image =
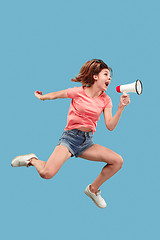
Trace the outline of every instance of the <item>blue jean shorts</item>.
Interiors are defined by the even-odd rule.
[[[71,129],[73,130],[68,130],[64,131],[57,145],[61,145],[66,146],[71,153],[72,154],[71,157],[75,156],[76,157],[77,157],[82,154],[82,153],[93,145],[94,145],[93,140],[92,142],[93,137],[93,133],[91,132],[86,132],[76,129]]]

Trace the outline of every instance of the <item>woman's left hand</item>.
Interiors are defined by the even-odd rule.
[[[125,94],[127,95],[121,95],[120,100],[119,107],[122,107],[120,108],[124,107],[123,108],[126,106],[130,103],[130,99],[129,94]]]
[[[35,91],[34,93],[37,98],[41,100],[42,100],[42,95],[44,94],[40,91]]]

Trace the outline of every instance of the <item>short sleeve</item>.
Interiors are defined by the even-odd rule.
[[[68,88],[67,91],[67,97],[72,99],[76,97],[78,92],[79,92],[79,87],[74,87],[72,88]]]
[[[106,96],[106,103],[104,108],[112,108],[113,106],[111,98],[108,96]]]

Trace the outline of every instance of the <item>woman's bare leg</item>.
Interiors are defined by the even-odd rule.
[[[36,169],[42,178],[49,179],[53,177],[59,170],[61,167],[65,162],[67,160],[71,157],[71,155],[70,151],[66,147],[62,145],[57,145],[50,157],[49,158],[47,162],[46,162],[39,160],[35,159],[37,158],[32,158],[30,162],[30,165],[33,165]]]
[[[35,167],[38,172],[39,172],[45,167],[46,163],[45,161],[40,160],[36,158],[32,158],[30,161],[29,166],[31,165]]]
[[[94,193],[96,193],[101,185],[107,180],[111,177],[122,167],[123,161],[122,157],[116,153],[109,149],[105,147],[101,146],[97,144],[95,144],[92,146],[79,156],[80,157],[89,160],[93,161],[106,162],[107,164],[102,170],[101,172],[92,184],[91,183],[90,190]]]

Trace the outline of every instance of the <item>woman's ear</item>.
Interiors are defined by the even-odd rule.
[[[98,75],[93,75],[93,78],[96,82],[98,79]]]

